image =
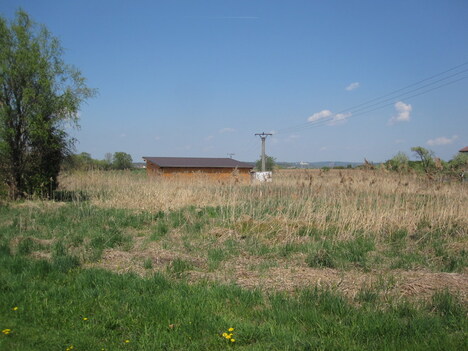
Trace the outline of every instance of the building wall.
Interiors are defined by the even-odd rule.
[[[199,176],[206,177],[215,180],[237,180],[243,182],[250,182],[250,169],[218,168],[186,168],[180,167],[162,168],[150,162],[147,162],[147,174],[151,176],[161,176],[165,178],[170,178],[172,177],[180,179],[187,179]]]

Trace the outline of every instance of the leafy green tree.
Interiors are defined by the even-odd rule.
[[[124,152],[115,152],[113,156],[113,168],[116,169],[121,170],[126,169],[130,169],[133,167],[131,155],[128,154]]]
[[[62,171],[78,171],[101,170],[107,170],[111,168],[111,164],[105,160],[101,160],[93,159],[89,153],[84,152],[77,154],[67,155],[62,165]]]
[[[457,170],[468,170],[468,153],[464,152],[465,153],[460,152],[449,162],[449,166],[454,169]]]
[[[400,172],[405,171],[407,171],[409,167],[409,159],[407,155],[403,152],[400,151],[391,159],[386,162],[387,167],[392,170]]]
[[[426,173],[431,171],[435,166],[434,159],[434,152],[430,150],[426,149],[422,147],[412,147],[411,149],[416,155],[420,160],[423,168]]]
[[[112,166],[113,157],[112,153],[106,153],[104,158],[104,162],[109,166],[110,169]]]
[[[58,40],[50,34],[46,28],[33,22],[25,11],[19,10],[14,20],[8,21],[0,16],[0,179],[8,186],[11,198],[15,198],[36,193],[48,195],[57,187],[57,178],[62,162],[73,146],[73,139],[69,137],[65,129],[68,125],[77,126],[79,108],[82,102],[93,95],[94,91],[86,86],[84,79],[78,70],[64,63],[62,58],[63,50]]]
[[[265,156],[265,171],[273,171],[276,167],[276,159],[273,157],[266,155]],[[256,161],[255,168],[260,171],[261,171],[262,167],[262,160],[260,156],[260,159]]]

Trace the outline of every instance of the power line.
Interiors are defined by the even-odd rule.
[[[420,93],[408,96],[406,95],[434,85],[468,71],[468,69],[462,70],[426,84],[398,95],[394,95],[397,93],[419,85],[422,83],[432,80],[437,77],[439,77],[456,70],[464,66],[468,65],[468,61],[461,64],[411,84],[378,97],[340,111],[326,118],[311,122],[305,122],[294,126],[282,128],[278,130],[278,133],[290,132],[302,129],[307,129],[311,127],[325,125],[334,119],[336,115],[346,113],[353,113],[349,118],[368,113],[395,103],[386,104],[386,102],[396,99],[404,99],[406,100],[429,92],[454,83],[467,78],[468,77],[463,77],[444,84],[439,85],[436,87],[425,90]],[[374,109],[368,109],[375,106],[379,106]]]
[[[405,100],[411,99],[427,93],[441,88],[445,86],[453,84],[464,79],[468,78],[467,76],[465,76],[460,78],[440,85],[416,94],[412,95],[406,97]],[[328,117],[330,118],[326,118],[313,122],[309,122],[304,126],[300,129],[311,129],[316,127],[320,127],[326,125],[331,121],[333,121],[333,117]],[[380,109],[395,104],[392,102],[374,108],[369,110],[367,110],[354,114],[347,119],[354,118]]]

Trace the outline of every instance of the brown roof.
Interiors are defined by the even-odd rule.
[[[155,164],[160,167],[165,168],[177,167],[192,168],[246,168],[250,169],[254,167],[247,163],[238,161],[230,158],[197,158],[175,157],[142,157],[146,161]]]
[[[458,151],[461,152],[468,152],[468,146],[466,147],[465,147]]]

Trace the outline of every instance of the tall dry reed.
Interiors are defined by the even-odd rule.
[[[280,226],[286,231],[302,226],[311,226],[323,230],[333,227],[344,233],[363,231],[382,233],[403,229],[412,232],[421,227],[438,228],[453,233],[465,234],[468,228],[467,215],[468,193],[467,184],[455,183],[436,183],[418,175],[404,175],[382,171],[348,170],[332,170],[325,172],[318,170],[287,170],[277,172],[272,183],[247,185],[209,181],[201,177],[194,177],[191,181],[150,177],[145,174],[130,172],[92,172],[68,174],[61,177],[62,188],[71,191],[84,191],[89,195],[91,203],[97,206],[123,208],[153,212],[174,210],[189,206],[203,207],[210,206],[223,207],[222,218],[229,223],[244,220],[263,221]]]

